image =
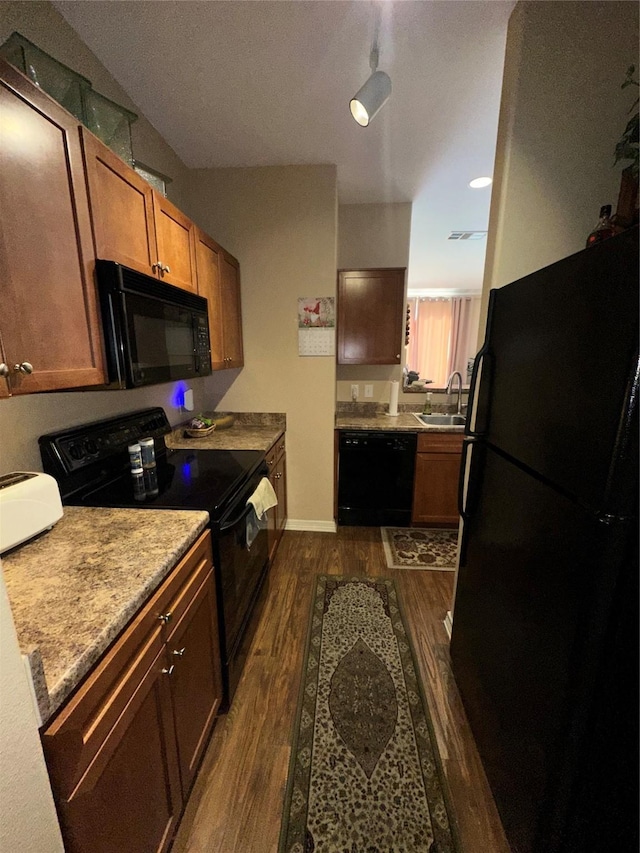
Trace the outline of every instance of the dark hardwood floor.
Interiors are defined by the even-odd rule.
[[[285,532],[269,578],[269,589],[264,597],[254,640],[249,650],[245,669],[229,714],[217,722],[171,853],[275,853],[277,845],[311,596],[313,578],[316,574],[381,575],[395,578],[410,630],[464,853],[510,853],[508,848],[450,669],[444,617],[451,604],[454,572],[389,570],[386,566],[379,528],[340,527],[337,534]]]

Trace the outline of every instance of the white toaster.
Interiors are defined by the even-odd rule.
[[[58,485],[55,479],[49,475],[37,472],[14,472],[0,476],[0,554],[26,541],[54,525],[64,515]]]

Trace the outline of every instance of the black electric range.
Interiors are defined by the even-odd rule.
[[[64,504],[101,507],[200,510],[209,512],[217,590],[225,699],[222,708],[228,708],[240,676],[246,647],[250,641],[249,628],[251,617],[268,569],[267,531],[261,526],[248,547],[247,524],[251,511],[248,499],[268,471],[262,451],[253,450],[167,449],[164,436],[172,430],[162,408],[151,408],[41,436],[39,442],[44,471],[57,479]],[[157,496],[135,500],[127,446],[146,436],[154,437],[159,491]]]

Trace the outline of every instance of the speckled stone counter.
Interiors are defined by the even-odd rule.
[[[286,415],[279,413],[234,413],[235,421],[231,427],[223,429],[216,429],[210,435],[200,438],[190,438],[184,436],[184,426],[177,427],[165,437],[167,447],[171,449],[191,448],[195,449],[228,450],[258,450],[266,452],[279,437],[286,428]],[[211,415],[220,413],[208,413]]]
[[[21,650],[29,657],[38,704],[43,724],[54,713],[176,564],[208,523],[208,513],[200,511],[86,508],[66,506],[61,520],[48,532],[3,557],[3,569]]]
[[[464,432],[464,426],[444,425],[422,425],[411,412],[400,412],[397,416],[393,417],[380,413],[374,413],[366,415],[351,413],[336,413],[335,429],[416,432],[444,432],[448,433],[455,432],[460,433]]]

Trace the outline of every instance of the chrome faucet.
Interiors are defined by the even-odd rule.
[[[452,388],[453,382],[456,376],[458,379],[457,413],[456,411],[456,415],[462,415],[461,408],[462,386],[462,379],[460,371],[454,371],[450,376],[447,382],[445,393],[449,395],[452,393]]]

